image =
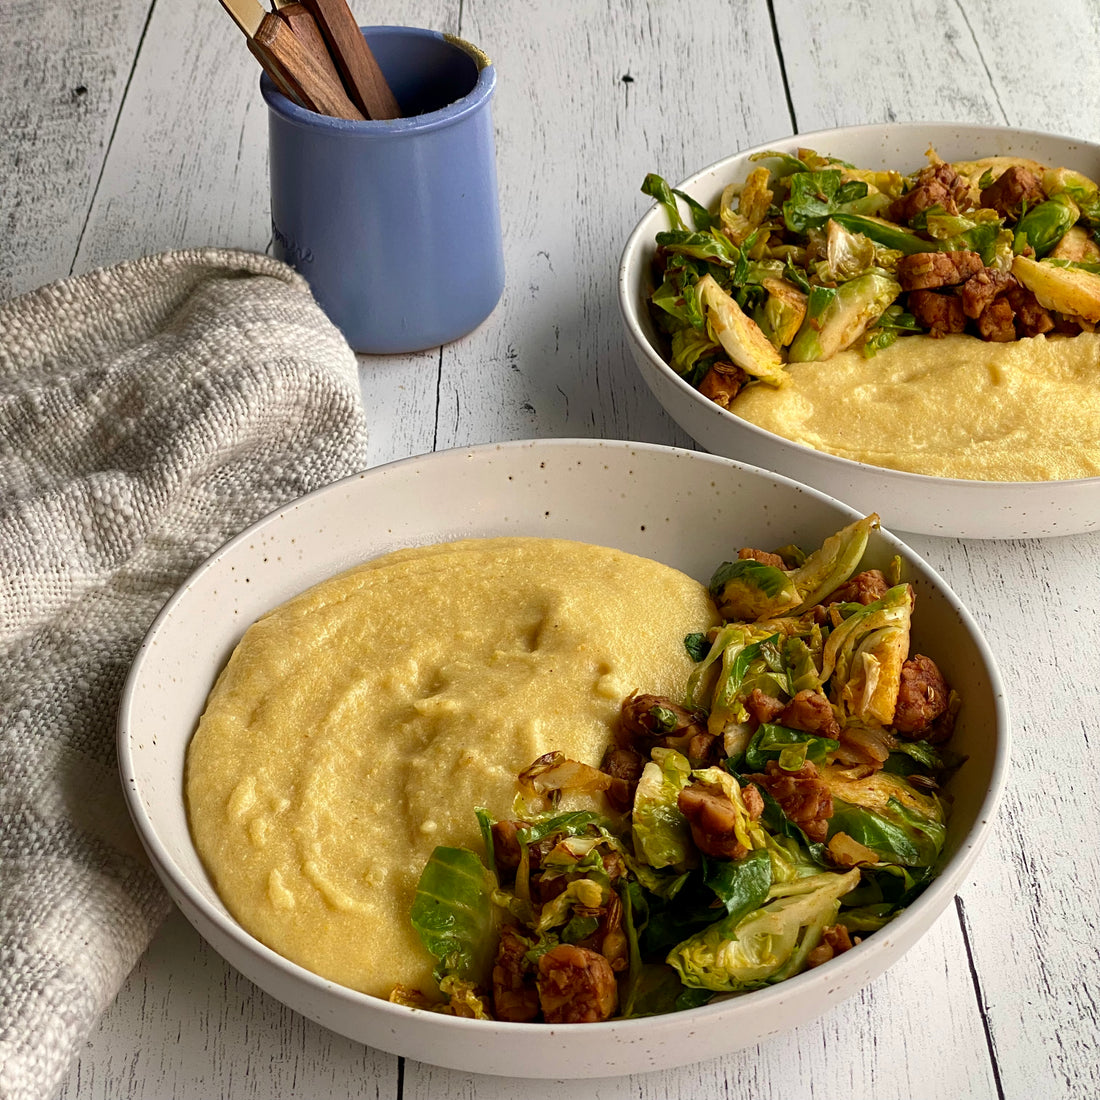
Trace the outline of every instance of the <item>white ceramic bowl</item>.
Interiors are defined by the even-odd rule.
[[[644,215],[628,239],[620,264],[618,293],[631,351],[649,388],[673,418],[708,451],[771,469],[828,493],[864,511],[877,511],[891,529],[966,538],[1029,538],[1086,532],[1100,527],[1100,477],[1056,482],[995,482],[940,478],[891,470],[820,452],[748,423],[700,394],[664,362],[646,302],[653,289],[650,267],[657,233],[668,228],[666,212],[656,205]],[[1029,131],[990,126],[918,123],[851,127],[792,136],[732,155],[689,177],[679,188],[709,208],[728,183],[742,180],[753,166],[748,157],[765,150],[793,151],[803,146],[865,166],[913,171],[926,163],[924,152],[932,145],[945,160],[1014,154],[1076,169],[1100,179],[1100,145]]]
[[[987,834],[1005,777],[1009,741],[1003,691],[992,656],[973,620],[939,576],[889,533],[875,533],[868,552],[881,564],[899,552],[918,591],[915,644],[934,657],[965,700],[955,746],[969,758],[953,789],[956,799],[941,873],[921,897],[885,929],[836,960],[781,984],[715,1005],[660,1017],[574,1026],[494,1023],[459,1019],[394,1005],[331,983],[276,955],[237,925],[219,900],[191,842],[182,795],[185,752],[214,679],[245,629],[258,616],[314,583],[363,560],[398,547],[470,536],[522,535],[558,536],[612,546],[663,561],[706,582],[716,564],[743,545],[815,544],[855,517],[853,510],[816,492],[760,470],[697,452],[622,442],[549,440],[475,447],[405,460],[335,483],[268,516],[215,553],[168,602],[146,637],[123,691],[119,724],[119,757],[128,807],[153,865],[184,914],[224,958],[274,997],[333,1030],[383,1050],[466,1071],[549,1078],[615,1075],[683,1064],[735,1050],[812,1018],[860,989],[899,957],[934,921],[956,892]]]

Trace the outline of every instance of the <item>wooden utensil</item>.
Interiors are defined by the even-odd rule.
[[[281,93],[301,107],[311,110],[315,108],[306,98],[302,90],[290,76],[284,72],[281,64],[263,50],[252,38],[247,38],[246,43],[249,50],[275,84]]]
[[[222,5],[245,34],[251,51],[277,86],[293,100],[308,109],[337,118],[362,120],[365,116],[351,101],[331,67],[318,63],[311,50],[293,30],[288,22],[266,10],[258,0],[220,0]]]
[[[324,69],[334,83],[343,83],[314,18],[299,0],[274,0],[273,8],[276,15],[289,25],[296,36],[307,50],[319,69]]]
[[[391,119],[401,117],[401,110],[379,67],[375,58],[345,0],[302,0],[320,30],[352,100],[367,117],[373,119]]]

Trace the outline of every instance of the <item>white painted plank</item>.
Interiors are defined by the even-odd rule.
[[[561,1082],[507,1079],[451,1072],[409,1061],[405,1067],[403,1100],[514,1100],[556,1100],[566,1093],[574,1100],[695,1100],[706,1097],[740,1100],[790,1096],[806,1100],[836,1100],[839,1096],[871,1100],[899,1100],[902,1096],[923,1100],[994,1100],[997,1094],[986,1051],[970,1047],[974,1032],[968,1025],[971,980],[955,914],[949,910],[900,962],[856,997],[832,1009],[823,1017],[763,1043],[726,1056],[678,1070],[598,1080]],[[934,1031],[935,1042],[924,1041]]]
[[[340,1037],[279,1004],[227,965],[175,910],[91,1037],[58,1096],[83,1100],[119,1100],[122,1096],[143,1100],[210,1100],[214,1097],[255,1100],[297,1096],[317,1100],[343,1100],[348,1097],[397,1097],[398,1059]]]
[[[774,7],[798,130],[803,132],[836,126],[896,121],[950,121],[1010,125],[1069,134],[1089,140],[1100,137],[1100,86],[1095,79],[1100,27],[1100,8],[1090,0],[1068,0],[1047,13],[1020,0],[966,0],[934,0],[883,5],[875,0],[836,0],[828,4],[807,4],[797,0],[776,0]]]
[[[1100,141],[1100,82],[1097,78],[1100,58],[1100,8],[1094,0],[1063,0],[1054,8],[1036,7],[1017,0],[1009,5],[993,0],[971,0],[960,6],[986,69],[990,72],[994,96],[1008,124],[1068,135],[1091,141]]]
[[[617,261],[631,227],[651,203],[638,191],[646,172],[656,171],[674,180],[722,154],[731,144],[757,141],[790,128],[771,39],[766,3],[756,0],[737,5],[737,19],[723,0],[704,0],[688,9],[672,3],[611,2],[565,5],[549,0],[511,5],[492,0],[465,0],[462,32],[493,55],[500,74],[495,116],[506,250],[507,282],[503,300],[489,323],[467,340],[444,351],[438,446],[533,436],[609,436],[691,445],[645,390],[627,353],[616,298]]]
[[[358,358],[361,391],[369,425],[367,466],[371,467],[411,456],[428,453],[435,449],[440,362],[440,352],[434,349],[411,356],[389,357],[362,356]]]
[[[1093,794],[1100,786],[1094,716],[1100,709],[1096,651],[1100,614],[1100,538],[1078,537],[1004,544],[912,539],[914,546],[945,574],[984,628],[1007,685],[1013,727],[1010,783],[999,822],[979,875],[962,893],[970,944],[1006,1100],[1022,1100],[1039,1095],[1052,1100],[1100,1095],[1100,1063],[1096,1056],[1100,1019],[1096,992],[1100,985],[1100,920],[1094,900],[1100,895],[1100,852],[1093,840],[1100,832],[1100,812]]]
[[[0,221],[4,242],[0,252],[0,300],[69,274],[149,7],[149,0],[89,0],[76,5],[35,0],[5,0],[3,15],[4,34],[0,38],[0,78],[4,93],[0,98]]]
[[[268,242],[265,110],[257,88],[259,67],[245,47],[244,38],[219,5],[201,0],[155,6],[120,118],[77,261],[78,271],[165,249],[211,245],[264,249]]]
[[[966,19],[964,5],[948,0],[934,0],[883,5],[872,0],[837,0],[828,4],[806,4],[796,0],[776,0],[774,8],[799,133],[837,126],[897,121],[938,120],[997,124],[1006,122]],[[1005,12],[1022,5],[1004,4]]]

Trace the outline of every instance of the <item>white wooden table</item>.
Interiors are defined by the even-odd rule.
[[[495,115],[508,277],[503,302],[477,333],[449,347],[411,357],[362,360],[360,376],[372,426],[371,464],[456,445],[529,436],[606,436],[691,445],[645,390],[627,357],[614,297],[616,263],[627,231],[648,203],[637,188],[649,169],[675,179],[736,149],[797,131],[888,120],[956,120],[1033,127],[1100,141],[1100,3],[1088,0],[1045,5],[1013,0],[828,0],[391,0],[385,6],[352,0],[360,22],[409,23],[458,33],[484,47],[499,68]],[[898,966],[826,1017],[750,1050],[679,1071],[571,1084],[500,1079],[450,1072],[362,1048],[303,1020],[229,969],[178,916],[171,917],[78,1058],[60,1094],[65,1098],[362,1097],[415,1100],[467,1097],[690,1098],[1008,1098],[1020,1100],[1100,1097],[1098,990],[1100,622],[1100,536],[987,543],[915,537],[910,540],[973,609],[998,658],[1011,696],[1015,738],[1010,785],[995,834],[953,907]],[[4,0],[0,43],[0,298],[91,267],[173,247],[215,245],[267,248],[266,122],[253,59],[215,0]]]

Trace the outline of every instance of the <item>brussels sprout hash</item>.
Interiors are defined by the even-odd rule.
[[[929,149],[929,164],[912,175],[863,169],[804,148],[796,155],[766,151],[750,158],[761,163],[742,181],[727,185],[715,209],[709,210],[653,173],[641,188],[667,210],[671,228],[657,235],[651,312],[666,341],[666,360],[708,398],[727,408],[745,385],[784,385],[787,363],[821,361],[851,347],[870,357],[905,336],[965,333],[993,342],[1094,330],[1100,317],[1100,195],[1096,183],[1075,171],[1002,156],[948,164]]]
[[[931,658],[909,652],[914,596],[895,558],[891,575],[859,567],[878,516],[869,516],[836,533],[809,557],[793,545],[771,552],[745,548],[715,571],[709,587],[723,625],[684,640],[695,665],[683,700],[635,694],[624,701],[616,737],[598,769],[551,751],[521,773],[513,820],[495,820],[479,809],[486,861],[468,849],[437,847],[420,879],[410,919],[436,963],[439,999],[397,988],[391,1000],[464,1016],[518,1022],[578,1023],[675,1011],[776,983],[848,950],[902,911],[933,877],[946,834],[947,803],[941,786],[956,764],[946,747],[960,702]],[[603,792],[605,812],[561,808],[567,792]]]

